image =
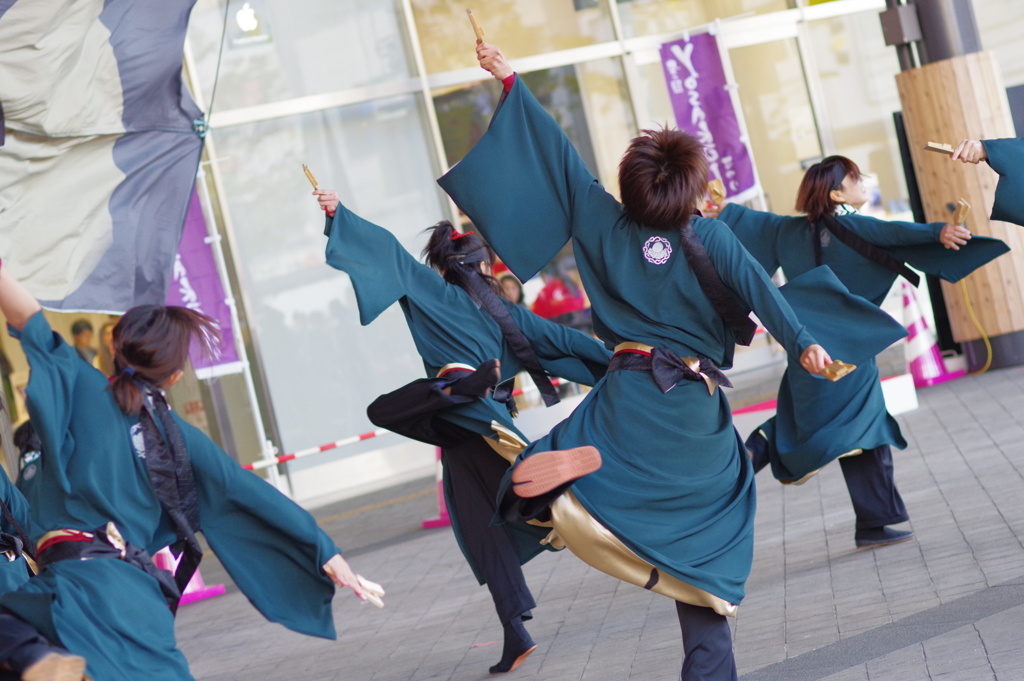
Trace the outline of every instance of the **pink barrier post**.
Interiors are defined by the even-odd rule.
[[[206,586],[197,568],[195,573],[187,585],[180,601],[181,605],[217,596],[225,593],[227,588],[223,585]],[[157,567],[173,574],[179,561],[175,558],[168,548],[163,548],[153,556],[153,560]]]
[[[907,282],[903,282],[904,322],[908,329],[907,348],[907,358],[916,388],[928,387],[965,376],[965,372],[961,370],[951,372],[947,370],[939,349],[935,335],[928,325],[923,315],[912,286]]]
[[[445,503],[443,487],[443,469],[441,461],[441,448],[437,447],[437,452],[436,475],[437,487],[438,517],[427,519],[422,522],[422,528],[427,529],[449,526],[451,525],[450,517]]]

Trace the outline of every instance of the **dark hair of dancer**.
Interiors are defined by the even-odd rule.
[[[700,203],[706,192],[708,172],[707,161],[703,147],[695,138],[677,129],[662,128],[658,130],[644,130],[641,135],[631,141],[619,165],[619,182],[622,203],[629,218],[639,224],[665,231],[687,226],[694,209]]]
[[[459,233],[449,221],[441,221],[426,230],[430,235],[427,245],[422,252],[427,265],[442,275],[446,282],[467,289],[467,276],[480,276],[496,294],[502,295],[501,285],[493,276],[483,273],[478,263],[485,263],[492,268],[496,260],[496,254],[486,242],[474,232]]]
[[[157,386],[185,367],[190,343],[194,336],[205,352],[211,352],[219,335],[218,325],[213,319],[201,313],[181,307],[146,305],[130,309],[119,321],[113,331],[114,360],[116,372],[111,382],[110,388],[119,407],[126,414],[139,413],[144,398],[135,380],[140,379]]]
[[[13,442],[20,454],[24,454],[30,451],[39,451],[43,448],[41,442],[30,420],[26,421],[15,430],[13,437]]]
[[[797,210],[806,214],[810,221],[815,222],[827,215],[834,216],[838,203],[831,198],[830,193],[841,188],[843,182],[848,175],[856,180],[862,176],[857,164],[843,156],[835,155],[827,157],[808,169],[799,187],[796,206]]]

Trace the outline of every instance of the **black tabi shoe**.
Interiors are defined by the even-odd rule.
[[[500,362],[497,358],[486,361],[475,371],[451,383],[450,388],[450,394],[455,395],[473,397],[487,397],[490,392],[500,379]]]
[[[770,462],[768,451],[768,442],[761,430],[755,430],[748,438],[745,445],[753,466],[755,474],[767,466]]]
[[[504,626],[504,645],[502,657],[498,664],[489,668],[490,674],[499,674],[513,671],[523,663],[537,647],[523,625],[521,617],[516,617]]]
[[[872,548],[909,541],[915,536],[914,531],[909,531],[895,530],[889,527],[879,527],[881,528],[859,529],[855,531],[855,544],[858,549]]]

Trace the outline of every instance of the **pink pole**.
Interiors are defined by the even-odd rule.
[[[440,527],[450,526],[451,522],[444,498],[443,481],[443,469],[441,461],[441,448],[437,447],[437,466],[436,470],[437,490],[438,517],[424,520],[421,525],[425,529],[430,529]]]

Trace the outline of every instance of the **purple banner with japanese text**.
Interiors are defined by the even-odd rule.
[[[661,45],[660,52],[670,98],[678,127],[696,138],[704,146],[709,166],[709,180],[721,179],[726,190],[726,197],[735,200],[746,200],[757,187],[751,155],[745,143],[729,90],[716,37],[710,34],[704,33]]]
[[[208,357],[193,343],[189,355],[198,378],[207,379],[222,375],[241,372],[243,368],[238,356],[235,345],[231,311],[226,301],[226,296],[210,244],[206,241],[208,234],[206,221],[197,193],[193,191],[181,240],[174,264],[171,284],[168,291],[167,305],[186,307],[213,317],[220,326],[221,341],[216,349],[213,357]]]

